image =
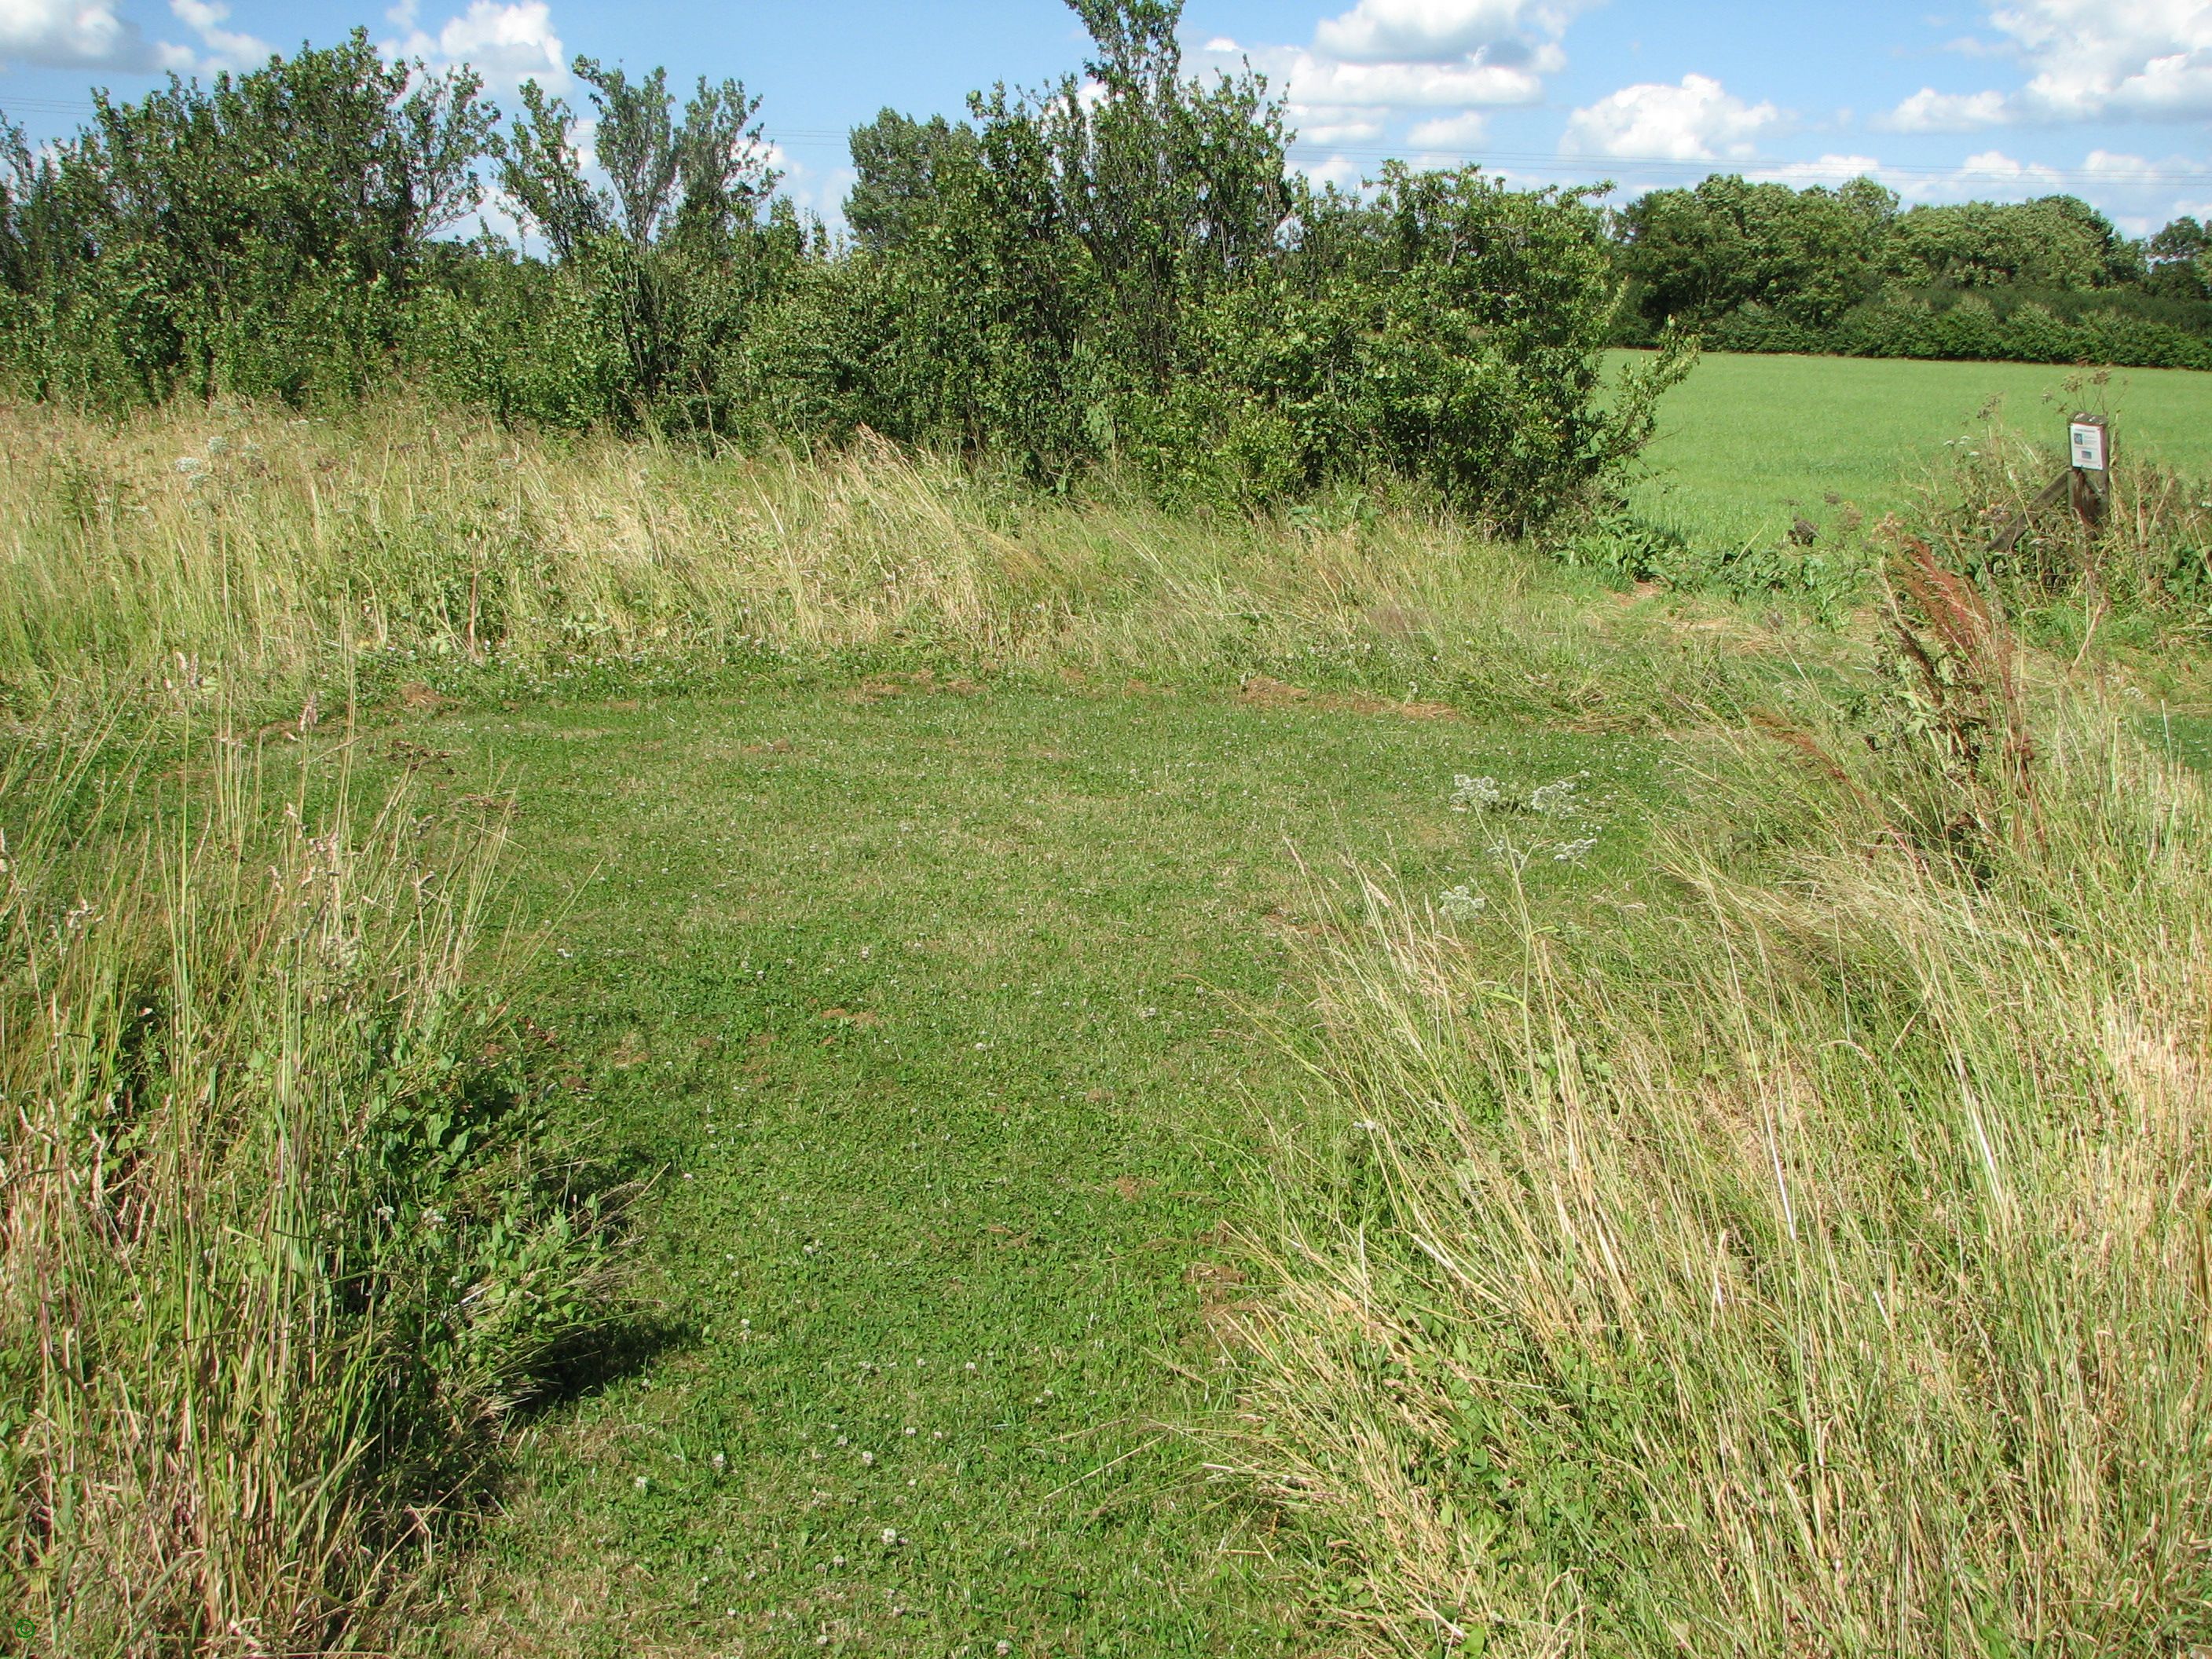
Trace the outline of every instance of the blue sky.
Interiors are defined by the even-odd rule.
[[[1522,181],[1614,179],[1626,191],[1729,169],[1804,184],[1872,172],[1912,201],[2079,193],[2139,233],[2182,212],[2212,217],[2212,0],[1954,0],[1953,3],[1771,4],[1745,0],[1188,0],[1183,34],[1192,64],[1252,62],[1289,96],[1307,171],[1352,182],[1386,156],[1483,162]],[[1083,36],[1061,0],[763,1],[627,5],[584,0],[403,0],[384,11],[326,0],[0,0],[0,106],[38,139],[70,131],[85,115],[91,85],[131,94],[172,70],[203,75],[362,26],[406,56],[474,62],[500,94],[529,75],[565,89],[565,62],[579,52],[641,69],[665,62],[678,79],[736,75],[757,94],[795,192],[807,206],[832,212],[847,184],[843,132],[886,105],[913,113],[959,112],[968,90],[999,81],[1036,85],[1079,64]]]

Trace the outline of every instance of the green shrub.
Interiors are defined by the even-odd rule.
[[[753,99],[736,82],[700,86],[681,109],[659,69],[641,79],[578,58],[610,186],[586,176],[579,112],[531,82],[504,131],[471,74],[383,64],[364,39],[114,107],[54,158],[35,162],[19,140],[0,200],[0,343],[22,390],[110,410],[178,397],[266,397],[301,404],[355,398],[395,376],[514,423],[812,445],[872,432],[1057,487],[1111,472],[1177,502],[1249,508],[1349,487],[1401,488],[1516,529],[1587,506],[1649,433],[1651,400],[1687,362],[1675,349],[1601,404],[1597,361],[1619,306],[1603,217],[1581,192],[1514,191],[1474,171],[1425,174],[1393,165],[1365,200],[1313,191],[1287,171],[1283,106],[1256,75],[1184,76],[1178,0],[1072,0],[1093,43],[1084,71],[1042,91],[979,94],[963,125],[884,116],[854,134],[857,245],[837,246],[780,198]],[[430,239],[477,201],[476,167],[485,161],[548,257]]]

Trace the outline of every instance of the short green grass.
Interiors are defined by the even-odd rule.
[[[512,902],[545,940],[528,994],[582,1140],[659,1174],[641,1205],[650,1344],[540,1419],[525,1438],[506,1510],[420,1644],[435,1653],[862,1652],[1176,1655],[1312,1652],[1265,1528],[1182,1430],[1231,1376],[1208,1317],[1243,1295],[1227,1240],[1266,1115],[1294,1112],[1298,1067],[1262,1025],[1301,1022],[1311,988],[1287,961],[1296,932],[1316,926],[1300,848],[1323,880],[1343,853],[1393,869],[1415,901],[1489,876],[1495,823],[1451,810],[1454,773],[1492,774],[1510,792],[1574,775],[1599,839],[1578,862],[1538,855],[1534,885],[1565,901],[1606,888],[1634,864],[1660,746],[1653,741],[1411,719],[1304,700],[1085,685],[969,691],[883,679],[705,698],[442,714],[381,741],[456,795],[503,775],[520,794]]]
[[[1784,535],[1797,511],[1826,530],[1837,526],[1840,510],[1825,499],[1831,493],[1858,507],[1869,522],[1910,502],[1914,480],[1944,465],[1946,444],[1972,441],[1993,401],[2010,426],[2049,441],[2056,461],[2063,443],[2063,419],[2079,407],[2108,413],[2119,442],[2194,477],[2212,478],[2212,373],[2151,369],[2079,370],[2039,365],[1711,354],[1661,404],[1657,436],[1644,457],[1649,474],[1633,496],[1642,514],[1698,544],[1771,544]]]

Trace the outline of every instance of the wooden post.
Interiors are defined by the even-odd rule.
[[[2072,504],[2084,527],[2093,532],[2101,524],[2106,512],[2112,439],[2106,421],[2093,415],[2080,412],[2070,418],[2069,426],[2069,447],[2072,468]]]

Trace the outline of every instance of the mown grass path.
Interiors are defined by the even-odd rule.
[[[1228,1376],[1208,1316],[1241,1292],[1220,1233],[1245,1182],[1260,1115],[1293,1106],[1296,1068],[1256,1030],[1250,1004],[1297,1017],[1305,995],[1288,955],[1309,901],[1290,847],[1389,864],[1415,895],[1486,878],[1482,823],[1449,808],[1455,770],[1529,786],[1587,769],[1589,799],[1640,789],[1651,754],[1625,740],[1510,732],[1297,700],[1263,703],[1136,688],[1003,690],[891,680],[704,701],[446,715],[405,732],[456,793],[501,770],[519,792],[514,900],[526,920],[558,918],[529,1001],[553,1031],[579,1136],[661,1174],[641,1210],[659,1344],[629,1368],[547,1412],[528,1435],[506,1516],[455,1586],[426,1652],[1264,1654],[1310,1652],[1258,1517],[1204,1474],[1200,1447],[1180,1431]],[[1593,882],[1592,866],[1559,864],[1541,880]]]

